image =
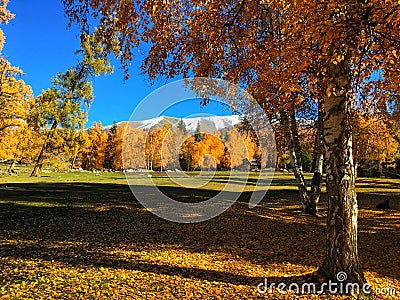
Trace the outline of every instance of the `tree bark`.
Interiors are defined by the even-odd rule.
[[[311,185],[310,204],[310,213],[316,215],[318,212],[318,205],[320,197],[321,190],[322,184],[323,166],[325,149],[324,150],[323,135],[323,117],[322,113],[323,113],[322,103],[319,101],[318,108],[318,119],[316,125],[316,130],[314,150],[313,164],[314,168],[314,172]]]
[[[301,151],[299,142],[298,137],[298,130],[294,110],[289,116],[285,110],[280,111],[281,123],[284,132],[286,143],[287,141],[289,151],[291,164],[292,168],[297,184],[300,198],[302,206],[302,213],[307,214],[311,214],[310,207],[310,203],[304,178],[302,167],[301,155]]]
[[[328,73],[331,79],[324,97],[325,110],[323,119],[324,127],[324,140],[326,148],[328,212],[327,217],[327,244],[325,261],[318,271],[331,281],[345,283],[356,283],[360,285],[360,289],[366,282],[359,260],[357,241],[357,225],[358,209],[355,188],[355,177],[352,150],[352,135],[350,121],[351,87],[349,64],[346,59],[335,64],[331,63],[327,66]],[[346,280],[341,281],[337,279],[338,272],[346,272]]]
[[[52,126],[47,135],[40,152],[37,159],[36,163],[33,170],[31,174],[31,176],[36,176],[36,177],[40,176],[41,171],[43,164],[44,159],[46,154],[47,146],[52,136],[54,131],[57,127],[58,125],[58,121],[54,120]]]
[[[358,168],[358,160],[357,159],[354,161],[355,165],[355,179],[357,179],[358,175],[358,170],[357,172]]]

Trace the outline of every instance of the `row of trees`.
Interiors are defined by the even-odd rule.
[[[88,170],[110,170],[119,171],[125,169],[174,170],[178,168],[185,170],[209,169],[226,170],[242,168],[247,169],[253,158],[260,158],[263,168],[268,164],[267,159],[261,157],[260,150],[251,134],[240,132],[236,129],[210,134],[201,134],[197,132],[192,135],[187,132],[183,122],[173,130],[169,124],[161,128],[152,128],[149,133],[144,130],[133,128],[126,123],[115,124],[108,130],[104,130],[100,122],[96,122],[87,130],[79,130],[62,127],[55,128],[46,145],[47,158],[43,161],[58,169],[81,168]],[[382,119],[355,112],[352,117],[355,136],[353,141],[355,162],[367,160],[392,163],[399,155],[398,131]],[[17,161],[30,165],[36,161],[42,148],[48,133],[48,129],[38,130],[35,126],[31,127],[22,122],[18,125],[11,126],[3,130],[2,142],[0,146],[0,159],[7,159],[12,161],[9,171],[13,170]],[[299,139],[301,143],[301,155],[302,169],[308,172],[312,171],[312,155],[315,151],[314,146],[315,128],[314,124],[299,126]],[[278,123],[275,128],[277,151],[276,168],[290,169],[291,161],[288,146],[281,127]],[[122,155],[124,138],[126,152],[124,161]]]
[[[260,155],[255,141],[248,135],[242,135],[235,129],[223,133],[219,132],[212,134],[198,132],[192,135],[186,132],[185,128],[171,130],[171,126],[167,125],[162,128],[153,128],[149,132],[131,127],[128,123],[121,123],[118,127],[115,123],[107,134],[102,129],[100,123],[95,123],[88,131],[88,145],[82,152],[82,169],[108,169],[119,170],[126,169],[173,170],[177,169],[188,170],[209,169],[228,170],[232,168],[248,167],[248,162]],[[121,156],[124,150],[124,157]]]
[[[87,130],[69,130],[65,128],[57,128],[49,142],[47,150],[48,156],[47,162],[60,169],[76,168],[81,167],[87,170],[104,170],[141,169],[160,170],[171,169],[194,170],[202,168],[225,170],[242,168],[246,169],[253,158],[260,158],[264,168],[268,163],[268,159],[262,157],[256,140],[248,132],[240,133],[237,129],[209,134],[201,134],[199,130],[192,135],[188,134],[184,124],[181,120],[175,130],[168,124],[162,128],[155,127],[148,132],[133,128],[127,123],[115,124],[108,130],[104,130],[100,122],[94,123],[92,127]],[[393,162],[399,153],[396,131],[383,120],[354,113],[353,118],[353,128],[356,136],[353,141],[355,161],[370,160],[382,162]],[[37,158],[46,136],[46,132],[23,126],[14,126],[6,131],[8,135],[2,138],[3,143],[0,147],[0,158],[5,159],[18,160],[31,165]],[[311,123],[299,127],[299,139],[301,143],[301,158],[303,170],[308,172],[312,170],[312,155],[315,151],[314,147],[315,125]],[[282,128],[277,124],[275,128],[277,151],[276,167],[290,169],[290,156]],[[124,138],[126,152],[124,162],[122,156]]]
[[[87,111],[94,97],[90,77],[108,74],[114,70],[105,56],[102,44],[98,42],[95,33],[90,35],[82,32],[81,39],[81,48],[76,52],[79,60],[77,64],[69,68],[66,72],[57,74],[52,80],[53,86],[34,97],[31,87],[21,79],[22,72],[19,68],[15,67],[1,54],[0,59],[0,158],[13,160],[9,170],[11,174],[14,170],[15,162],[23,160],[28,163],[35,162],[31,176],[39,176],[45,159],[54,156],[68,158],[77,156],[85,139],[84,124],[87,119]],[[0,23],[6,23],[15,16],[7,10],[8,1],[2,1],[0,8]],[[1,52],[4,40],[3,33],[0,29],[0,50]]]
[[[103,130],[101,122],[96,122],[87,132],[87,138],[82,150],[79,154],[80,165],[83,169],[90,170],[96,169],[97,170],[109,169],[114,170],[123,170],[122,157],[122,142],[123,128],[119,127],[115,124],[110,128],[108,134]]]

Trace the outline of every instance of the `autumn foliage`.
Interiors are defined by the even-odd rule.
[[[80,166],[84,169],[90,170],[94,169],[101,170],[145,169],[163,171],[180,169],[185,170],[212,170],[249,169],[249,164],[254,157],[260,157],[258,145],[251,135],[239,133],[237,129],[226,130],[212,134],[208,133],[201,133],[200,138],[196,141],[196,134],[192,135],[176,128],[171,129],[171,125],[167,125],[161,128],[155,127],[147,131],[131,127],[128,122],[114,124],[107,130],[103,129],[101,123],[95,123],[87,132],[87,141],[85,146],[79,153]]]

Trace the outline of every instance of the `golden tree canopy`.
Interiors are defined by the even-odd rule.
[[[300,106],[305,97],[319,98],[337,93],[335,80],[340,80],[328,72],[327,65],[345,63],[351,72],[352,90],[358,99],[384,112],[398,110],[396,104],[400,67],[398,57],[400,50],[400,4],[396,1],[305,1],[288,0],[284,1],[242,1],[238,0],[224,1],[195,0],[175,1],[107,1],[89,0],[85,1],[63,0],[66,12],[71,21],[79,23],[84,31],[98,26],[99,35],[107,45],[108,51],[117,54],[126,67],[133,58],[133,48],[145,43],[149,50],[142,68],[152,78],[159,76],[173,77],[178,74],[217,77],[244,84],[268,107],[272,108],[285,106],[294,95]],[[96,22],[89,24],[89,17],[94,17]],[[116,47],[115,36],[118,42]]]

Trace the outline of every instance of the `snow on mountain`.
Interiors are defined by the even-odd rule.
[[[190,118],[182,118],[182,121],[185,123],[186,129],[189,133],[194,133],[196,130],[198,124],[200,124],[200,128],[202,132],[208,132],[210,133],[224,129],[231,129],[236,125],[241,122],[239,115],[232,115],[230,116],[213,116]],[[170,117],[166,116],[161,116],[154,118],[145,120],[137,121],[128,121],[132,127],[144,130],[148,130],[154,127],[163,127],[167,122],[172,126],[177,126],[181,118]],[[112,125],[109,125],[104,127],[105,130],[109,130]],[[123,123],[120,122],[116,124]]]

